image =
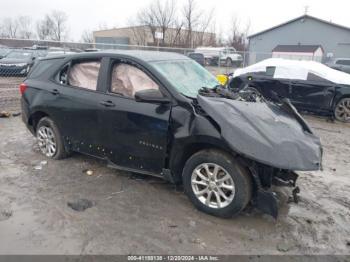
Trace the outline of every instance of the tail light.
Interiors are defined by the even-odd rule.
[[[22,83],[22,85],[21,83],[19,87],[21,95],[23,95],[27,88],[27,85],[24,83]]]

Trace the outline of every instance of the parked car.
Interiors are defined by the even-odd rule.
[[[57,50],[51,51],[49,50],[46,56],[46,57],[50,57],[63,55],[67,54],[66,55],[70,54],[74,54],[77,52],[73,52],[68,50]]]
[[[231,67],[234,65],[238,67],[242,64],[243,60],[242,54],[238,54],[236,50],[232,47],[199,47],[195,49],[195,53],[200,53],[204,55],[206,63],[206,65],[219,65],[219,63]]]
[[[60,159],[67,156],[73,151],[104,159],[114,168],[160,177],[174,183],[183,183],[186,194],[198,209],[216,216],[227,217],[239,213],[249,202],[267,214],[277,217],[277,198],[271,188],[272,184],[295,187],[298,176],[294,170],[318,170],[321,166],[322,147],[319,140],[287,100],[284,105],[260,102],[247,102],[242,94],[240,98],[221,87],[214,76],[196,62],[185,56],[174,53],[143,51],[108,51],[47,58],[38,61],[20,88],[23,121],[36,138],[41,152],[49,158]],[[297,193],[298,187],[292,192]]]
[[[332,68],[346,73],[350,73],[350,58],[338,58],[333,60],[329,63],[327,63],[327,67],[328,66]]]
[[[6,48],[1,48],[0,46],[0,59],[4,58],[10,51],[10,49]]]
[[[205,58],[203,54],[199,53],[192,52],[188,54],[188,58],[189,57],[194,60],[198,63],[203,66],[205,66]]]
[[[37,58],[46,56],[47,51],[39,50],[31,50],[27,49],[29,50],[12,50],[7,54],[5,58],[1,59],[0,64],[0,75],[5,76],[17,76],[19,75],[26,76]]]
[[[234,74],[228,85],[233,90],[239,90],[248,85],[254,88],[265,97],[270,99],[274,99],[274,92],[281,97],[288,98],[297,109],[325,115],[333,116],[338,120],[344,122],[350,122],[350,75],[330,68],[320,63],[312,61],[299,61],[276,58],[271,58],[242,69],[237,69]]]

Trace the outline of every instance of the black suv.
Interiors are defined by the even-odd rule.
[[[37,62],[21,87],[23,120],[31,132],[36,136],[41,152],[52,159],[64,158],[74,151],[104,159],[113,167],[124,170],[158,176],[174,183],[183,183],[185,191],[195,206],[204,212],[223,217],[229,217],[240,212],[250,203],[272,216],[277,217],[277,196],[271,189],[272,185],[289,186],[294,187],[294,194],[299,190],[295,185],[297,177],[295,170],[319,170],[321,163],[322,148],[319,140],[289,102],[284,100],[279,104],[254,100],[248,93],[234,94],[220,86],[215,77],[196,62],[185,56],[173,53],[137,51],[104,52],[84,53],[43,59]]]

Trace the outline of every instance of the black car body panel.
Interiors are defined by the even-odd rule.
[[[237,101],[230,99],[198,96],[198,102],[206,111],[221,127],[221,134],[223,138],[233,149],[248,158],[264,164],[278,168],[292,170],[298,170],[302,171],[319,169],[321,156],[321,144],[319,138],[303,129],[303,128],[294,116],[284,111],[278,105],[263,103],[253,103]],[[230,115],[229,119],[226,115]]]
[[[152,66],[150,61],[164,61],[191,60],[184,56],[172,53],[129,51],[120,51],[116,52],[107,52],[85,53],[44,59],[35,65],[25,82],[27,88],[22,97],[22,119],[34,135],[36,125],[41,116],[49,116],[57,125],[62,135],[65,148],[107,160],[113,166],[137,172],[156,175],[176,183],[182,181],[182,169],[187,159],[198,150],[210,148],[220,149],[242,160],[255,175],[255,190],[261,195],[266,195],[262,189],[271,187],[273,178],[285,179],[287,185],[292,179],[295,186],[296,175],[291,175],[294,170],[318,170],[320,166],[322,149],[319,141],[294,115],[284,112],[276,106],[270,105],[231,100],[224,98],[208,98],[204,96],[189,98],[179,92],[172,83]],[[116,62],[125,62],[138,67],[157,83],[161,92],[167,99],[168,103],[152,103],[142,102],[110,92],[112,65]],[[97,59],[101,62],[96,91],[70,86],[58,81],[57,76],[66,66],[71,66],[71,61]],[[263,203],[261,209],[267,208]],[[40,66],[46,69],[41,71]]]
[[[276,79],[256,73],[249,73],[232,78],[227,86],[231,89],[238,91],[248,85],[255,88],[265,97],[269,99],[274,100],[273,92],[277,93],[280,97],[288,98],[298,110],[307,111],[328,115],[332,115],[336,104],[341,98],[350,97],[350,85],[345,85],[328,82],[307,81],[299,80]]]

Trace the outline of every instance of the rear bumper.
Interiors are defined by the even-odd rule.
[[[21,99],[21,114],[23,123],[24,123],[30,132],[34,135],[35,133],[34,129],[29,120],[29,116],[30,116],[29,112],[29,108],[28,104],[22,96]]]

